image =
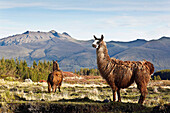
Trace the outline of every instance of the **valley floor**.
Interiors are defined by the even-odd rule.
[[[80,106],[85,103],[88,105],[86,106],[89,110],[92,106],[96,109],[95,105],[103,106],[110,106],[114,104],[127,107],[128,103],[133,109],[133,105],[140,105],[136,104],[139,98],[140,94],[140,93],[137,88],[136,84],[134,84],[128,88],[126,89],[122,89],[121,91],[122,103],[118,103],[118,102],[115,103],[111,102],[112,98],[112,92],[109,86],[105,83],[101,82],[96,82],[101,80],[101,78],[99,78],[95,79],[95,82],[91,80],[89,79],[93,77],[89,77],[87,81],[92,81],[91,83],[76,83],[72,84],[65,81],[64,81],[61,88],[61,92],[52,93],[48,93],[47,89],[48,87],[46,82],[41,83],[39,82],[28,82],[10,81],[6,81],[2,79],[0,79],[0,98],[1,106],[0,110],[2,111],[5,108],[2,106],[11,106],[11,109],[19,109],[14,107],[14,103],[18,105],[16,106],[21,106],[31,104],[31,106],[38,102],[38,103],[42,103],[42,106],[45,106],[48,102],[50,107],[52,103],[52,105],[56,103],[57,103],[60,107],[64,105],[62,104],[69,104],[63,107],[67,108],[70,105],[71,109],[75,105]],[[170,102],[170,94],[169,96],[170,88],[170,82],[169,80],[166,80],[162,81],[151,81],[148,85],[148,90],[149,92],[146,99],[144,103],[143,109],[147,109],[152,108],[158,106],[162,106],[166,104],[168,105]],[[68,103],[73,101],[74,105]],[[76,108],[74,109],[80,109],[78,108],[80,107]],[[22,103],[22,105],[20,104],[18,103]],[[42,108],[45,109],[47,108]]]

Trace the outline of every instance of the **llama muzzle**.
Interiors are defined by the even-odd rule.
[[[92,47],[97,48],[98,46],[99,45],[93,44],[92,43]]]

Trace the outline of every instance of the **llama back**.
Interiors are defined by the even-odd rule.
[[[151,62],[147,61],[146,60],[145,65],[147,65],[148,66],[150,70],[150,74],[152,74],[154,71],[154,66]]]

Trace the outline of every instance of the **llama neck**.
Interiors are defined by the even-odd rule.
[[[106,46],[106,43],[104,42],[102,42],[102,44],[99,49],[96,50],[97,56],[97,62],[98,68],[102,76],[107,76],[110,72],[112,70],[110,70],[112,66],[111,60],[109,54],[108,55],[108,50]]]
[[[61,70],[59,68],[59,64],[58,63],[54,63],[53,66],[53,71],[57,70],[57,71]]]
[[[59,71],[60,70],[59,65],[57,62],[56,66],[56,70]]]

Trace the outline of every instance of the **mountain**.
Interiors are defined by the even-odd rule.
[[[77,40],[71,37],[68,33],[64,32],[65,33],[59,33],[53,30],[52,30],[48,32],[44,32],[36,31],[38,32],[31,31],[27,31],[21,34],[19,34],[7,37],[0,40],[0,58],[4,57],[4,58],[8,59],[11,58],[26,59],[29,65],[32,65],[33,60],[37,61],[38,63],[38,60],[45,60],[49,61],[54,60],[58,60],[59,63],[62,70],[67,71],[71,71],[78,70],[81,68],[97,68],[96,59],[96,52],[94,48],[93,49],[91,45],[93,42],[93,40],[84,41],[80,40]],[[163,37],[159,39],[147,41],[143,39],[138,39],[133,41],[127,42],[111,41],[107,42],[108,51],[110,56],[113,57],[123,60],[129,60],[133,61],[146,59],[152,62],[157,70],[166,69],[170,69],[170,38],[168,37]]]
[[[46,41],[51,39],[54,38],[69,39],[71,41],[72,39],[72,41],[75,39],[71,38],[71,36],[65,32],[61,33],[63,34],[58,33],[54,30],[52,30],[48,32],[43,32],[37,31],[39,32],[27,31],[22,34],[19,34],[11,36],[8,37],[0,40],[0,44],[1,46],[16,45],[20,45],[26,43],[32,43]]]
[[[32,65],[33,60],[37,61],[38,63],[38,60],[47,60],[49,61],[54,60],[58,60],[59,63],[62,70],[69,71],[73,71],[74,69],[78,69],[78,71],[81,67],[92,68],[96,68],[95,50],[91,47],[91,45],[92,41],[80,41],[73,38],[67,33],[65,32],[61,34],[56,32],[57,31],[51,30],[53,31],[45,32],[37,32],[27,31],[22,34],[20,34],[1,39],[0,42],[0,58],[4,57],[5,58],[9,59],[10,58],[14,58],[18,57],[18,59],[26,59],[29,65]]]

